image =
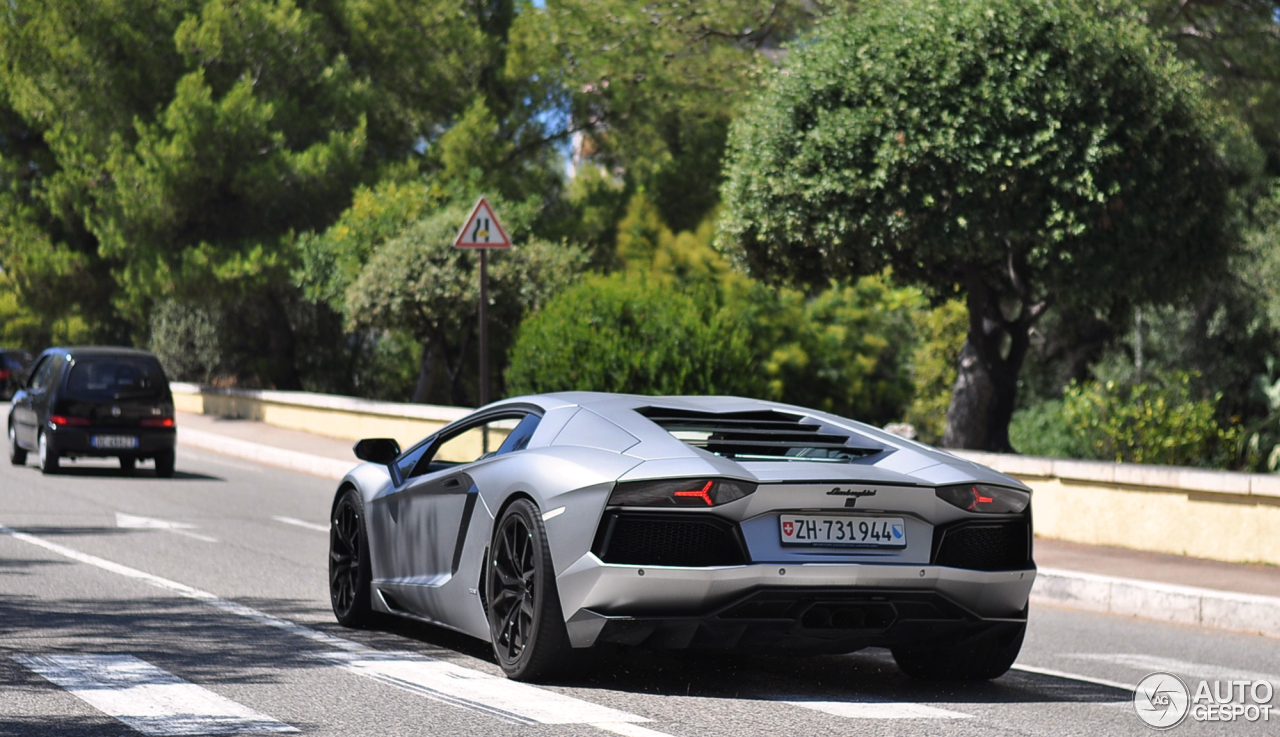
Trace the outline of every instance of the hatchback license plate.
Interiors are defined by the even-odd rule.
[[[906,547],[905,526],[903,518],[863,516],[833,516],[781,515],[780,520],[781,541],[785,545],[883,547]]]
[[[139,441],[138,436],[118,435],[94,435],[91,440],[93,447],[103,449],[132,449],[138,447]]]

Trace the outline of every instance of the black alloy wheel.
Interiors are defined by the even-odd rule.
[[[19,466],[26,465],[28,451],[21,448],[18,444],[16,436],[16,429],[12,421],[8,425],[8,441],[9,459],[12,465]]]
[[[368,548],[364,527],[363,506],[359,494],[353,489],[348,489],[334,506],[331,520],[329,566],[330,591],[332,608],[339,623],[349,627],[368,627],[375,617],[370,602],[371,575]]]
[[[548,678],[565,666],[570,647],[558,595],[546,532],[536,506],[528,500],[520,499],[510,505],[499,520],[491,546],[490,560],[485,580],[491,639],[496,659],[508,677],[525,681]]]

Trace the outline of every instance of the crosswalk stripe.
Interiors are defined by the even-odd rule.
[[[861,700],[857,701],[790,701],[784,702],[792,705],[814,710],[840,717],[858,719],[944,719],[971,718],[971,715],[915,703],[872,700]]]
[[[321,657],[360,675],[444,702],[483,712],[507,721],[523,724],[575,724],[648,722],[645,718],[543,689],[412,653],[380,652],[375,654],[331,653]]]
[[[70,548],[64,545],[12,529],[0,524],[0,533],[77,561],[136,580],[187,598],[198,600],[218,609],[332,648],[365,657],[375,658],[382,653],[359,643],[319,631],[220,597],[214,594]],[[622,723],[648,720],[641,717],[610,709],[615,718],[597,718],[587,723],[609,731],[618,732],[612,727]],[[542,697],[559,694],[491,676],[490,685],[496,689],[500,684],[536,689]],[[579,704],[589,707],[606,709],[590,702],[574,699]],[[658,731],[638,737],[667,737]]]
[[[291,733],[299,731],[291,726],[196,685],[135,657],[127,655],[35,655],[31,656],[13,656],[14,660],[99,710],[144,734],[165,737],[179,735],[224,735],[250,733]]]

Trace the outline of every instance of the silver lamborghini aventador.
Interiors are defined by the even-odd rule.
[[[789,405],[732,397],[653,397],[591,393],[560,393],[513,398],[487,406],[403,451],[391,439],[360,440],[355,452],[364,462],[341,480],[331,513],[330,586],[333,611],[344,626],[367,626],[383,613],[412,618],[488,640],[508,677],[526,680],[551,676],[573,653],[604,643],[664,648],[717,648],[839,654],[870,646],[887,647],[905,673],[922,678],[988,679],[1006,673],[1022,646],[1034,573],[1029,489],[1016,480],[946,453],[837,416]]]

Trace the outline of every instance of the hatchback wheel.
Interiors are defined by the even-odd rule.
[[[47,435],[42,429],[38,436],[38,461],[41,472],[45,474],[51,474],[56,473],[59,469],[60,463],[60,459],[56,449],[52,447]]]
[[[27,451],[18,445],[15,426],[11,422],[8,426],[8,441],[9,459],[12,465],[21,466],[25,464],[27,460]]]

